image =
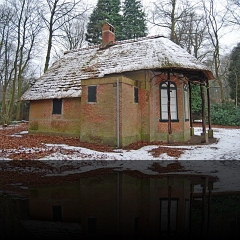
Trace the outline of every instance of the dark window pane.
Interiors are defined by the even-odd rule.
[[[137,103],[138,103],[138,88],[136,87],[134,87],[134,102]]]
[[[61,114],[62,112],[62,99],[53,99],[53,109],[52,114]]]
[[[53,221],[62,221],[62,207],[60,206],[52,206]]]
[[[96,234],[97,232],[97,219],[95,218],[88,218],[88,233],[91,234]]]
[[[88,102],[96,102],[96,86],[88,86]]]

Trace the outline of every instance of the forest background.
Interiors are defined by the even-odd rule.
[[[239,38],[240,24],[240,0],[202,0],[198,1],[168,0],[143,1],[133,0],[88,0],[0,0],[0,125],[9,124],[15,121],[28,120],[29,102],[19,100],[22,94],[59,58],[68,50],[90,46],[101,42],[101,23],[107,19],[116,29],[116,41],[153,35],[161,35],[168,38],[186,50],[209,67],[214,74],[216,80],[210,81],[210,94],[212,113],[211,117],[213,124],[234,125],[240,125],[240,109],[238,105],[240,98],[240,42]],[[198,119],[201,114],[201,100],[199,89],[196,85],[193,90],[192,101],[193,119]]]

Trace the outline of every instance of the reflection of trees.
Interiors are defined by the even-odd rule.
[[[218,237],[227,236],[238,236],[240,227],[240,216],[240,204],[239,206],[240,198],[240,194],[223,194],[219,195],[211,195],[210,218],[210,236],[220,236]],[[193,231],[198,231],[201,221],[202,201],[199,199],[194,199],[192,206],[192,225]],[[208,201],[206,197],[206,217],[207,215]]]
[[[22,218],[26,218],[27,216],[28,210],[26,209],[26,205],[24,208],[24,201],[20,198],[15,197],[5,194],[4,194],[0,196],[0,220],[1,224],[0,229],[0,238],[3,239],[8,239],[17,238],[22,236],[26,234],[26,233],[22,227],[21,222]]]

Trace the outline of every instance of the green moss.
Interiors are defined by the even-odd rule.
[[[39,127],[38,122],[39,121],[31,121],[29,124],[29,130],[32,130],[37,131]]]

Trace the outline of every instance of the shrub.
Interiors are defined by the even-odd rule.
[[[212,124],[225,125],[236,126],[240,126],[240,107],[236,107],[233,103],[229,102],[225,102],[227,103],[220,104],[216,104],[211,106],[211,118]]]

